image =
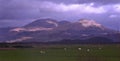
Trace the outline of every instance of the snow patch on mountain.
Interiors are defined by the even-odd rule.
[[[6,43],[11,43],[18,42],[22,42],[24,40],[32,39],[32,37],[23,37],[13,40],[6,41]]]
[[[46,21],[47,23],[55,25],[57,28],[58,26],[59,25],[55,22],[51,21],[47,20],[49,21]]]
[[[9,31],[19,32],[24,31],[29,31],[33,32],[38,31],[44,31],[42,30],[47,31],[54,29],[52,28],[48,28],[40,27],[37,27],[33,28],[16,28]]]
[[[102,26],[102,25],[98,23],[93,20],[91,20],[83,19],[79,21],[80,24],[81,22],[82,26],[87,27],[92,27],[93,26],[101,28]]]
[[[25,28],[15,28],[10,30],[11,31],[19,32],[25,30]]]

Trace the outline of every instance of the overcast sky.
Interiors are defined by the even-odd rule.
[[[0,0],[0,27],[11,26],[21,26],[35,20],[35,19],[42,18],[52,18],[60,21],[60,20],[77,21],[79,19],[84,18],[96,20],[98,22],[106,26],[113,28],[117,28],[120,23],[120,0]]]

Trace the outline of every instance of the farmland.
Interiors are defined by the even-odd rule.
[[[5,49],[1,48],[0,51],[0,61],[120,61],[120,45],[118,44],[111,44],[109,45],[45,45],[33,48],[8,48],[10,49],[4,48]],[[89,48],[89,52],[88,50]],[[79,49],[80,48],[82,49]]]

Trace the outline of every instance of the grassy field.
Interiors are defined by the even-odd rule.
[[[120,61],[120,45],[62,45],[64,46],[58,45],[53,45],[51,46],[41,47],[37,48],[21,49],[0,49],[0,61]],[[81,50],[78,50],[78,48],[81,48]]]

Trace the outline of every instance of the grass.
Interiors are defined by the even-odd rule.
[[[60,46],[62,45],[55,45],[53,46],[49,47],[51,46],[41,48],[37,48],[25,49],[13,49],[9,50],[3,49],[0,50],[0,61],[120,61],[120,45],[68,45],[62,46],[64,45]],[[83,49],[79,51],[78,49],[79,47]],[[40,53],[40,51],[44,51],[46,53]],[[90,50],[88,53],[87,49],[91,49]],[[68,49],[66,50],[64,50],[64,47]],[[99,49],[100,48],[102,49]]]

